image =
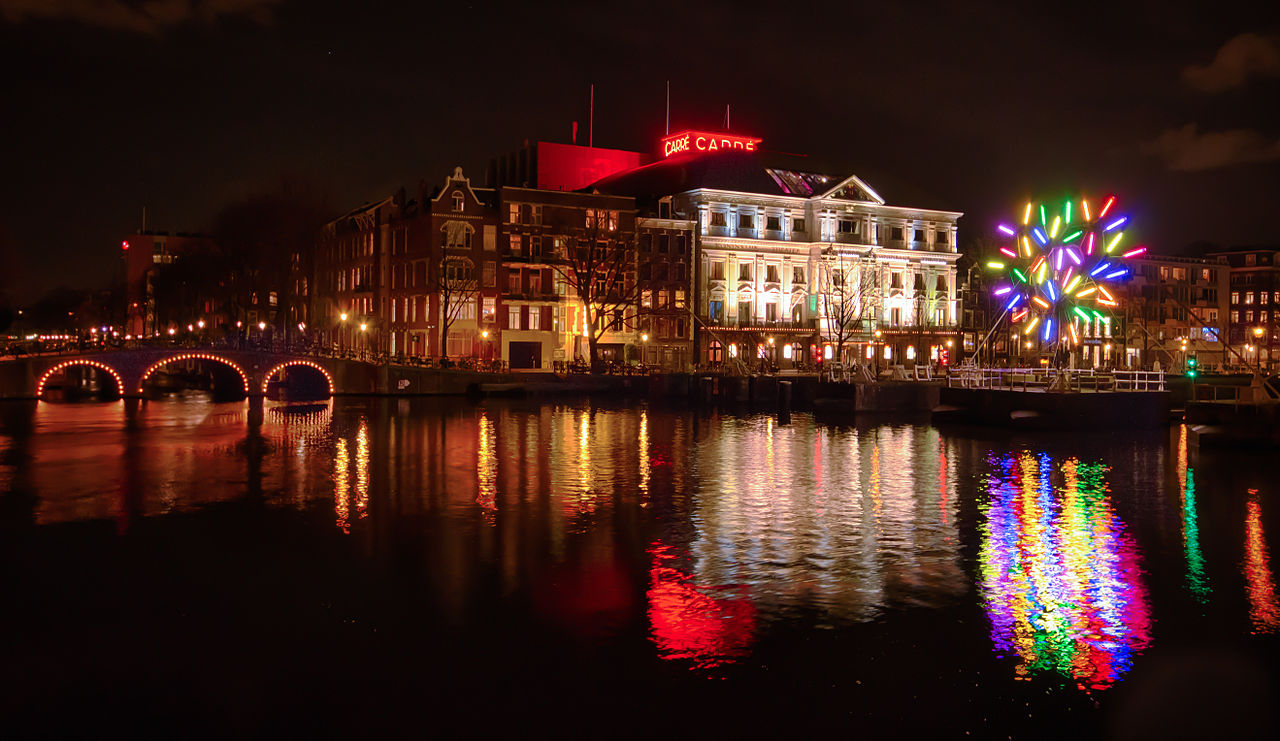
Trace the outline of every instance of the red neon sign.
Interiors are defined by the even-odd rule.
[[[693,131],[686,131],[662,138],[662,156],[667,157],[686,152],[713,152],[729,150],[755,151],[757,146],[762,140],[758,138],[720,133],[721,134]]]

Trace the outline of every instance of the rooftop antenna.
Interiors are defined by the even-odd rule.
[[[730,130],[730,105],[726,103],[725,126],[725,130],[728,131]]]
[[[591,84],[590,89],[589,118],[589,147],[593,147],[594,108],[594,84]]]
[[[665,131],[665,135],[669,135],[670,107],[670,81],[666,80],[666,108]]]

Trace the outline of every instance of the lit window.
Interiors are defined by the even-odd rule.
[[[510,329],[517,330],[521,328],[521,311],[519,306],[509,306],[509,316],[508,325]]]
[[[463,194],[459,191],[455,191],[452,196],[453,206],[453,212],[462,212],[465,208],[465,200]]]
[[[508,204],[508,223],[513,223],[511,224],[519,223],[519,218],[520,208],[519,204]]]
[[[523,247],[522,244],[522,235],[510,235],[510,254],[515,255],[521,255]]]
[[[486,320],[491,320],[496,314],[496,297],[483,297],[482,310],[482,318]]]
[[[527,329],[532,330],[537,330],[541,329],[540,323],[541,314],[541,310],[536,307],[531,307],[528,317],[528,325]]]

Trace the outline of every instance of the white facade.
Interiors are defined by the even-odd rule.
[[[701,188],[676,196],[685,213],[696,213],[700,238],[700,262],[696,276],[697,312],[712,329],[778,332],[780,341],[817,333],[825,344],[837,336],[829,307],[833,276],[839,272],[857,304],[857,331],[844,333],[843,341],[875,341],[877,330],[890,359],[901,360],[896,353],[918,357],[938,335],[953,333],[959,327],[956,277],[958,212],[890,206],[866,184],[853,175],[840,182],[817,174],[766,170],[785,192],[812,192],[807,196],[762,194]]]

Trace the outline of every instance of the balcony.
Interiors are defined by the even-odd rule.
[[[744,319],[708,320],[708,324],[717,327],[746,330],[811,331],[817,328],[816,319],[810,319],[797,321],[793,320],[770,320],[759,318]]]

